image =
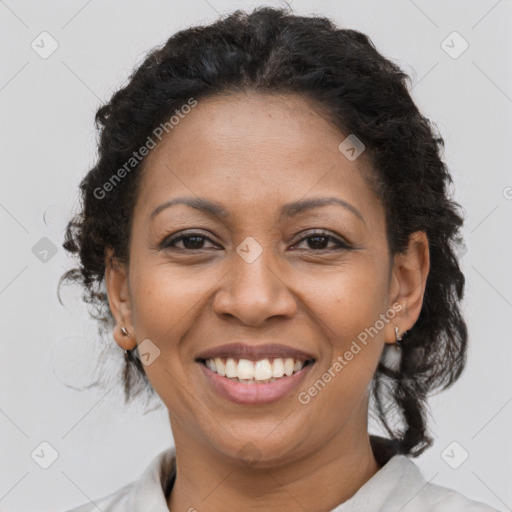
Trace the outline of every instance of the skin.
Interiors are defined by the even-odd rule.
[[[105,276],[110,307],[117,323],[113,338],[122,349],[131,349],[147,337],[161,350],[158,358],[144,370],[167,408],[176,447],[177,478],[168,503],[171,511],[224,511],[228,502],[230,510],[327,511],[348,499],[380,469],[371,450],[367,428],[368,388],[386,343],[395,343],[395,325],[402,332],[411,328],[420,314],[429,266],[428,240],[422,231],[412,234],[407,252],[389,258],[383,205],[362,175],[363,156],[350,162],[337,148],[346,136],[324,118],[315,104],[297,95],[269,95],[238,93],[201,100],[147,157],[133,218],[129,265],[119,263],[108,250]],[[312,353],[317,360],[299,390],[273,404],[250,406],[234,404],[215,393],[194,360],[200,351],[236,340],[258,343],[277,342]],[[308,404],[301,404],[296,395],[312,386],[350,346],[357,335],[376,322],[395,303],[403,307]],[[325,196],[343,198],[361,213],[363,220],[343,206],[329,205],[306,211],[293,218],[279,218],[279,209],[286,202]],[[183,204],[164,209],[152,221],[149,216],[156,207],[178,196],[199,197],[222,203],[231,215],[215,218]],[[238,255],[236,248],[249,236],[256,240],[264,252],[250,264]],[[206,238],[177,242],[175,248],[158,248],[169,235],[186,230]],[[327,235],[349,243],[353,250],[339,249],[332,238],[305,238],[311,228],[328,231]],[[251,449],[258,454],[251,463],[242,457]],[[129,337],[121,335],[121,325],[131,333]]]

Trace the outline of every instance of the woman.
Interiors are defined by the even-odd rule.
[[[150,393],[157,393],[167,408],[176,449],[162,451],[136,482],[73,511],[217,511],[234,510],[311,511],[490,511],[494,509],[441,486],[427,483],[413,460],[433,443],[427,432],[425,408],[429,393],[453,384],[464,368],[468,333],[459,308],[465,283],[454,252],[462,221],[457,204],[448,197],[449,172],[440,157],[442,141],[416,107],[407,90],[405,73],[378,53],[368,38],[357,31],[338,29],[326,18],[295,16],[283,10],[260,8],[249,14],[238,11],[212,25],[182,30],[149,54],[124,87],[95,116],[101,128],[98,163],[82,181],[83,211],[69,224],[64,248],[80,257],[80,267],[62,277],[83,283],[86,300],[104,313],[103,329],[113,329],[114,340],[126,354],[125,381],[126,401],[133,397],[132,368],[142,376]],[[368,409],[373,405],[390,438],[368,435]]]

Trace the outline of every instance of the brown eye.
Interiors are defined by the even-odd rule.
[[[321,231],[317,231],[308,233],[307,236],[303,237],[299,242],[308,241],[308,247],[305,249],[316,250],[327,250],[348,249],[352,248],[344,241],[334,236],[327,232]],[[328,247],[329,240],[333,242],[335,246]]]
[[[206,237],[201,233],[190,233],[184,234],[176,235],[166,239],[161,245],[161,249],[168,249],[166,248],[181,250],[198,250],[207,249],[204,246],[205,241],[209,241],[213,243],[210,238]],[[176,244],[181,243],[179,242],[183,242],[183,246],[178,248]]]

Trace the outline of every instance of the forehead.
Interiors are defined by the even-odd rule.
[[[337,147],[347,136],[326,119],[321,109],[313,101],[298,95],[237,93],[199,100],[197,105],[187,114],[180,116],[179,121],[146,158],[139,194],[138,207],[147,210],[177,195],[213,196],[225,202],[236,201],[238,206],[246,201],[254,205],[270,204],[274,201],[286,202],[311,194],[337,191],[353,203],[360,203],[367,199],[375,202],[371,190],[362,173],[362,160],[349,161]]]

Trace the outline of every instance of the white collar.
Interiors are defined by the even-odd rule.
[[[467,510],[474,512],[500,512],[484,504],[471,500],[456,491],[426,481],[417,465],[405,455],[396,454],[351,497],[330,512],[382,512],[386,511],[417,512],[428,512],[434,510],[452,511]],[[175,448],[170,448],[161,452],[154,458],[138,480],[127,485],[117,492],[101,500],[97,504],[109,504],[107,511],[140,512],[169,512],[164,492],[170,478],[175,472]],[[196,508],[200,509],[199,504],[195,504]]]

